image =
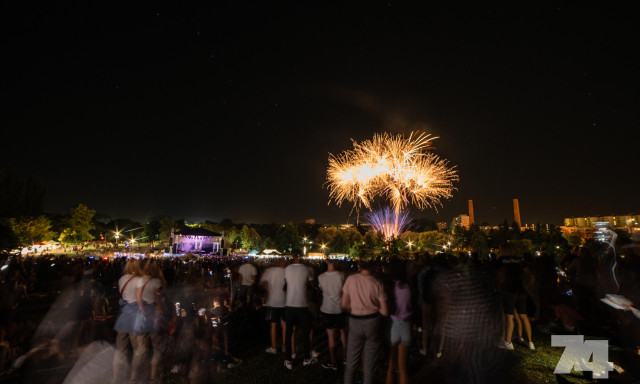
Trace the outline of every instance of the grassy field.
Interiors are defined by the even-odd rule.
[[[319,363],[303,368],[301,358],[295,359],[293,370],[289,371],[283,365],[284,353],[274,355],[265,353],[263,347],[242,348],[237,355],[243,362],[238,366],[213,375],[208,382],[255,384],[291,384],[295,383],[314,384],[342,383],[344,371],[342,367],[336,372],[324,369]],[[544,330],[536,330],[534,338],[537,350],[533,351],[517,344],[514,351],[499,350],[499,354],[504,358],[504,379],[495,381],[523,384],[546,383],[565,383],[582,384],[593,383],[588,373],[574,372],[568,375],[555,375],[553,371],[563,352],[563,348],[550,347],[551,333]],[[440,379],[423,380],[425,373],[437,370],[438,360],[418,353],[419,346],[413,346],[411,352],[409,366],[412,382],[441,382]],[[320,354],[320,362],[327,358],[326,335],[320,334],[314,343],[315,348]],[[386,362],[381,360],[376,382],[384,383],[387,369]],[[181,383],[180,378],[173,373],[164,377],[166,383]],[[611,373],[610,378],[615,379],[615,373]],[[610,380],[599,380],[599,384]]]

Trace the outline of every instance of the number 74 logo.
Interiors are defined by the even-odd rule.
[[[604,379],[608,378],[608,373],[614,369],[612,362],[608,361],[608,340],[584,340],[584,335],[551,335],[551,346],[556,347],[566,347],[554,371],[555,374],[569,374],[573,368],[577,371],[592,371],[594,379]]]

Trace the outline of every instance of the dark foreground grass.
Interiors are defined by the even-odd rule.
[[[265,353],[262,347],[243,348],[236,354],[243,362],[238,366],[209,376],[206,382],[249,384],[287,384],[292,383],[319,384],[342,383],[344,371],[343,366],[337,371],[323,369],[320,362],[327,359],[326,335],[320,334],[313,345],[320,354],[319,362],[311,366],[303,367],[301,357],[294,360],[293,370],[289,371],[283,366],[284,356],[281,352],[275,355]],[[616,372],[611,372],[609,380],[592,380],[589,373],[575,371],[567,375],[554,375],[554,369],[565,349],[550,346],[551,332],[543,329],[537,329],[534,335],[536,350],[532,351],[522,346],[516,345],[514,351],[499,350],[504,359],[504,371],[499,379],[488,378],[487,382],[497,382],[525,384],[544,383],[562,383],[584,384],[596,382],[600,384],[613,382],[617,383],[630,382],[621,378]],[[424,373],[432,371],[438,366],[439,361],[432,357],[418,354],[419,345],[411,348],[409,367],[412,382],[440,383],[442,378]],[[387,370],[386,358],[382,358],[376,381],[384,384]],[[169,374],[164,377],[166,383],[183,383],[177,375]],[[610,355],[610,360],[615,360],[615,353]]]

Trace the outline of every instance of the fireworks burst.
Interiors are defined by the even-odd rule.
[[[334,200],[339,206],[345,201],[351,201],[356,209],[361,205],[371,209],[372,200],[379,196],[386,196],[397,217],[410,203],[421,209],[428,208],[436,209],[443,199],[450,198],[454,189],[452,185],[458,178],[454,167],[449,167],[448,162],[427,151],[435,138],[425,134],[414,135],[413,132],[407,139],[402,135],[393,136],[386,133],[374,135],[373,139],[359,143],[353,141],[354,148],[336,156],[330,154],[327,175],[327,182],[330,193],[329,203]]]
[[[409,213],[405,211],[401,212],[397,215],[395,211],[389,208],[385,208],[369,212],[365,217],[369,224],[377,231],[381,233],[386,241],[391,240],[398,237],[407,230],[411,220],[409,217]]]

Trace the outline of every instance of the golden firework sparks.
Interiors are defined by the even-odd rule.
[[[416,135],[412,133],[407,139],[402,135],[392,135],[385,133],[374,135],[373,139],[358,143],[353,140],[353,148],[335,156],[330,154],[327,175],[327,183],[330,194],[329,204],[334,200],[339,206],[346,201],[352,202],[356,208],[361,205],[370,209],[372,200],[379,196],[385,196],[397,214],[411,203],[420,209],[440,207],[442,199],[450,198],[454,189],[453,184],[458,178],[455,167],[449,167],[448,162],[428,151],[434,138],[424,133]]]

